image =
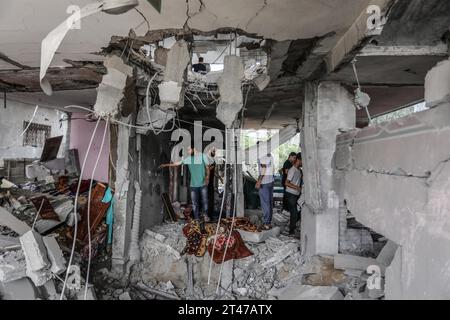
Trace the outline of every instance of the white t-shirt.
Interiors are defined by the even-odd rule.
[[[300,186],[301,180],[301,171],[297,168],[294,166],[292,166],[289,170],[287,176],[287,181],[295,185]],[[300,190],[298,190],[291,188],[288,185],[286,188],[286,191],[292,194],[296,195],[300,195]]]
[[[261,181],[261,184],[266,184],[274,182],[274,163],[273,159],[271,155],[265,155],[260,158],[258,162],[259,172],[260,176],[262,173],[263,169],[265,169],[264,175]],[[261,165],[265,165],[267,167],[263,168],[262,169]]]

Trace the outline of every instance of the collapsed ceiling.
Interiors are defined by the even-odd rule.
[[[221,51],[229,36],[238,34],[247,38],[264,40],[262,48],[268,57],[267,73],[270,77],[270,84],[262,91],[253,87],[248,93],[245,115],[245,126],[249,128],[278,128],[295,123],[301,114],[304,81],[317,80],[338,80],[351,86],[357,84],[350,62],[356,56],[358,73],[361,83],[372,96],[370,109],[380,113],[399,105],[387,105],[383,98],[387,92],[397,97],[396,101],[403,104],[415,101],[423,94],[423,80],[427,71],[438,61],[448,56],[447,38],[450,21],[450,2],[434,0],[391,1],[323,0],[319,1],[297,0],[271,1],[267,0],[231,1],[209,0],[163,1],[161,14],[146,1],[141,1],[137,9],[122,15],[113,16],[101,13],[82,20],[80,30],[71,30],[56,53],[48,73],[49,79],[55,91],[51,97],[44,96],[39,85],[40,42],[51,30],[68,17],[67,8],[71,3],[83,7],[92,0],[66,1],[55,1],[7,0],[0,3],[0,90],[6,92],[9,99],[58,107],[73,105],[92,107],[95,102],[95,91],[106,71],[102,64],[104,53],[129,47],[138,50],[145,44],[156,43],[175,36],[194,41],[194,52],[203,55],[205,51]],[[360,25],[366,25],[367,15],[366,9],[369,2],[378,4],[389,17],[381,35],[358,33]],[[217,122],[213,100],[202,106],[198,100],[199,108],[183,108],[180,116],[186,120],[207,119],[212,123]],[[22,12],[20,18],[7,12]],[[259,46],[249,46],[250,50],[260,50]]]

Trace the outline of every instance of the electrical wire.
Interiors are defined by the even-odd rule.
[[[60,296],[60,300],[63,300],[65,290],[67,283],[68,278],[70,269],[72,264],[75,248],[77,236],[78,221],[77,212],[78,198],[80,191],[82,179],[85,167],[96,132],[101,118],[99,118],[96,123],[95,127],[90,139],[89,143],[84,160],[82,166],[80,174],[76,192],[75,196],[74,209],[74,230],[72,247],[70,256],[68,266],[66,273],[62,291]]]
[[[87,223],[88,235],[88,263],[85,283],[85,287],[84,300],[87,300],[88,287],[92,254],[91,228],[90,221],[90,209],[91,199],[92,187],[94,178],[100,158],[102,153],[109,124],[109,118],[106,120],[104,132],[102,138],[100,149],[99,149],[95,164],[93,168],[90,183],[88,195]]]
[[[221,204],[221,208],[214,238],[213,248],[212,250],[209,268],[208,277],[208,286],[210,283],[212,269],[212,266],[215,249],[215,247],[222,217],[225,200],[227,187],[227,162],[228,155],[226,151],[227,151],[227,142],[228,138],[226,134],[225,137],[225,152],[224,183],[224,188],[222,200]]]
[[[235,143],[233,143],[234,151],[233,153],[235,157],[234,170],[234,198],[233,213],[231,226],[229,232],[228,238],[225,245],[225,248],[220,269],[218,281],[216,289],[216,294],[218,294],[219,289],[222,276],[223,268],[225,259],[229,244],[232,234],[233,231],[236,214],[237,203],[236,199],[237,189],[237,169],[236,148]],[[235,136],[234,128],[232,130],[233,140]]]

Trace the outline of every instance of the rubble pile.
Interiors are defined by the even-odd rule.
[[[72,265],[79,266],[84,271],[88,256],[88,245],[86,241],[87,227],[85,223],[87,211],[87,200],[89,185],[89,181],[81,181],[81,191],[78,197],[78,213],[74,214],[74,205],[78,179],[74,176],[61,176],[37,181],[31,181],[21,185],[5,184],[6,179],[1,178],[3,188],[0,189],[0,294],[5,299],[54,299],[59,298],[62,288],[61,279],[65,277],[65,273],[72,246],[75,218],[78,222],[77,242]],[[96,263],[96,258],[101,253],[106,255],[105,251],[98,252],[101,245],[105,244],[106,224],[102,221],[110,204],[105,202],[100,204],[106,187],[99,183],[94,183],[91,199],[91,206],[92,264]],[[71,289],[65,290],[65,299],[76,299],[84,299],[84,290],[81,288]],[[95,298],[92,288],[89,288],[89,297]],[[37,293],[31,295],[30,290]]]

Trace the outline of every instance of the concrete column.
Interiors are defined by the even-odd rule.
[[[131,214],[128,214],[128,197],[132,195],[129,194],[132,188],[130,184],[130,172],[129,168],[130,162],[129,152],[130,140],[130,128],[123,126],[118,126],[117,143],[117,149],[116,176],[115,187],[113,237],[112,256],[112,270],[115,274],[120,275],[124,274],[127,261],[128,261],[128,254],[131,227],[129,222],[127,221],[131,219]],[[128,123],[129,117],[125,118],[122,118],[121,121]]]
[[[333,156],[336,145],[336,136],[341,128],[353,128],[355,124],[355,108],[350,94],[338,82],[327,82],[315,83],[311,82],[305,85],[304,122],[301,137],[303,160],[305,203],[302,209],[302,224],[301,229],[302,251],[308,255],[321,254],[338,254],[339,232],[339,200],[333,185]]]

